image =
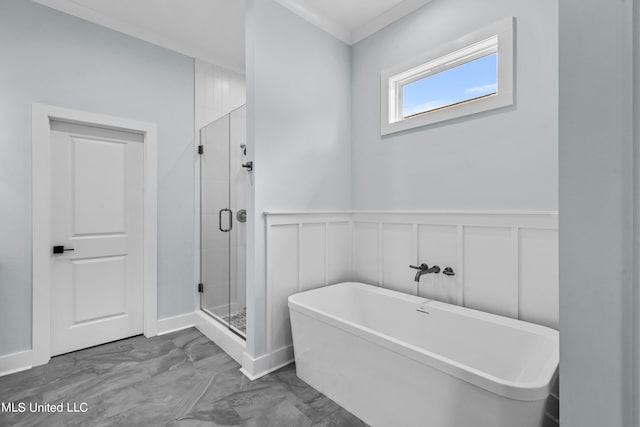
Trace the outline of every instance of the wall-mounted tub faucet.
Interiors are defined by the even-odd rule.
[[[415,278],[415,282],[419,282],[420,281],[420,277],[425,274],[436,273],[440,273],[440,267],[436,265],[431,266],[433,267],[428,267],[427,263],[423,263],[419,266],[415,266],[411,265],[409,266],[410,268],[418,270],[416,273]]]

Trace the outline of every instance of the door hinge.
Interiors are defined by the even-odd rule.
[[[204,149],[203,145],[199,145],[198,148],[198,154],[202,155],[204,153]]]
[[[204,284],[200,283],[197,285],[197,289],[199,293],[203,293],[204,289],[203,290],[203,285]]]

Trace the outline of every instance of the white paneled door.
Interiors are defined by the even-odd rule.
[[[50,150],[51,166],[51,342],[52,356],[143,333],[143,174],[144,170],[143,135],[115,130],[52,121]]]

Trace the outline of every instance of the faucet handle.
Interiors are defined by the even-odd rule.
[[[424,263],[419,266],[409,265],[410,268],[418,270],[424,270],[428,269],[428,268],[427,264]]]
[[[451,267],[447,267],[441,272],[445,275],[450,276],[454,276],[455,274],[452,268]]]

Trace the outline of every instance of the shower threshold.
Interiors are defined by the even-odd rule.
[[[213,309],[208,309],[204,308],[203,311],[205,312],[226,326],[227,326],[234,332],[242,337],[246,339],[246,308],[243,308],[237,311],[230,313],[220,314],[216,314]]]

